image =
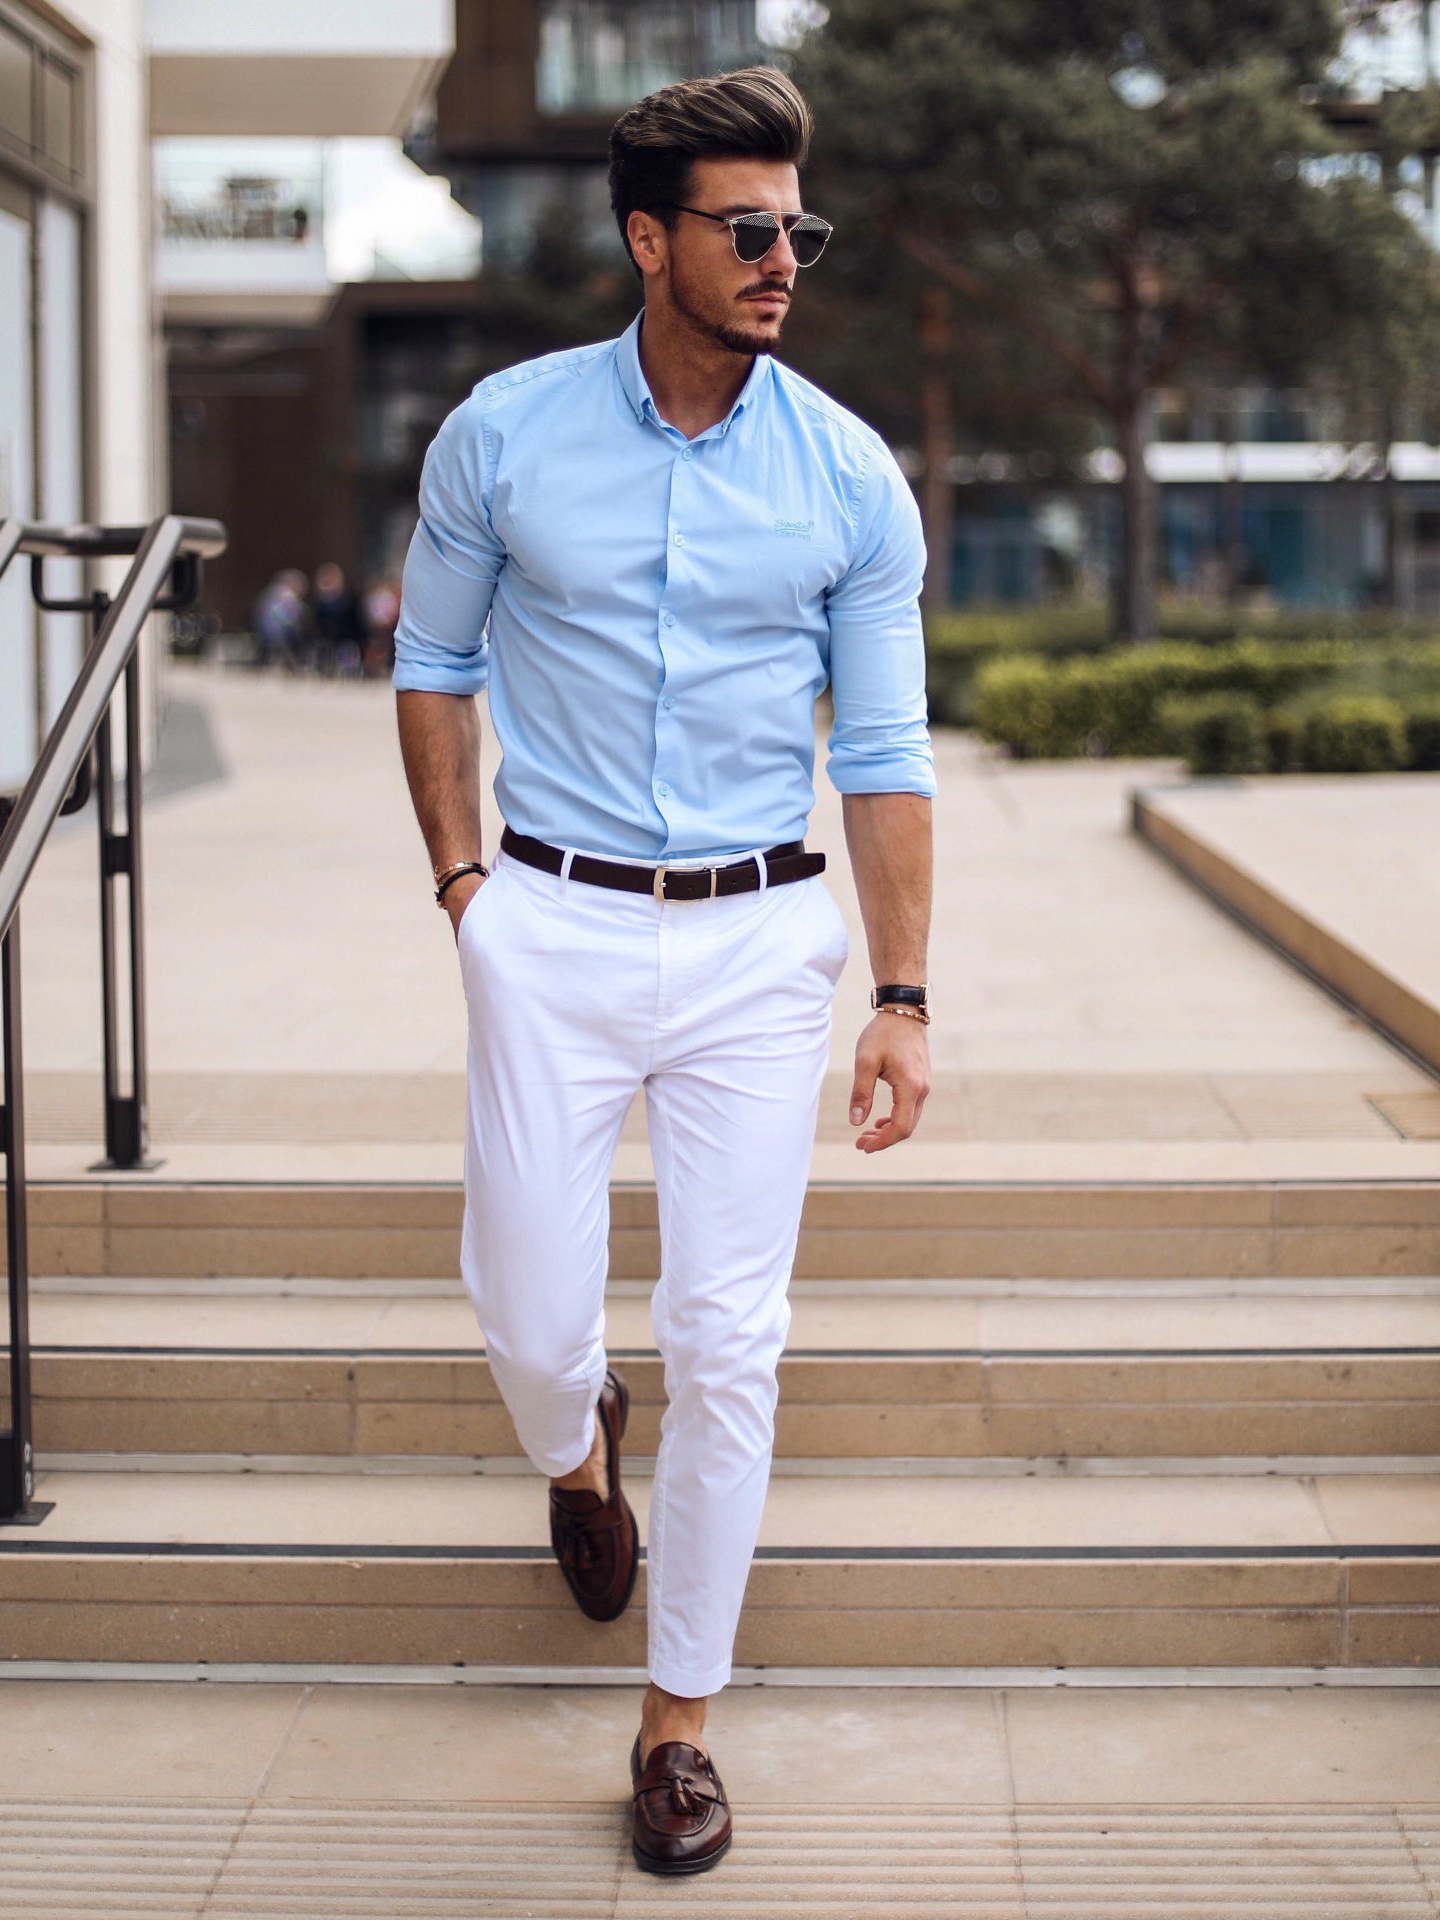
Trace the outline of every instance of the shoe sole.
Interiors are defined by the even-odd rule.
[[[703,1871],[715,1865],[729,1849],[733,1839],[733,1831],[726,1836],[722,1844],[709,1853],[699,1858],[686,1861],[663,1861],[649,1855],[632,1841],[632,1853],[642,1870],[656,1874],[685,1874]]]

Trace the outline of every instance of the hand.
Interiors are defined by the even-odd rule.
[[[858,1125],[870,1114],[877,1077],[892,1087],[892,1111],[856,1138],[856,1148],[867,1153],[882,1150],[908,1137],[915,1131],[930,1085],[927,1025],[914,1017],[877,1012],[857,1041],[855,1076],[851,1098],[851,1123]]]
[[[454,880],[444,893],[441,903],[449,913],[457,948],[460,922],[466,907],[473,896],[487,881],[485,876],[466,872]]]

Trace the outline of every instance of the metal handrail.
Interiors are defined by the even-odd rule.
[[[27,1187],[25,1177],[19,903],[54,821],[88,797],[93,761],[100,841],[100,904],[107,1164],[132,1168],[146,1164],[145,978],[142,909],[139,638],[146,618],[155,610],[187,606],[199,595],[201,561],[223,552],[228,538],[220,523],[166,514],[144,527],[61,526],[0,521],[0,575],[20,551],[31,557],[33,599],[42,608],[90,613],[97,629],[71,689],[18,796],[0,798],[0,1150],[4,1154],[8,1266],[10,1425],[0,1432],[0,1522],[36,1523],[50,1508],[35,1501],[29,1368]],[[77,600],[56,600],[44,591],[41,574],[45,556],[93,558],[133,553],[133,562],[115,600],[101,590]],[[122,875],[127,880],[132,1067],[130,1095],[119,1094],[113,889]],[[123,674],[126,686],[126,799],[124,832],[115,828],[109,703]]]
[[[162,597],[162,590],[178,557],[211,558],[224,551],[228,536],[219,522],[166,515],[141,528],[68,527],[0,522],[0,566],[14,527],[20,530],[12,549],[33,555],[100,556],[133,552],[135,557],[120,593],[112,603],[0,837],[0,938],[7,931],[20,897],[148,617]]]

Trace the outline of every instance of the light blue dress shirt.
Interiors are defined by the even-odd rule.
[[[926,558],[918,507],[892,455],[874,430],[792,370],[759,353],[729,414],[691,441],[658,415],[638,358],[642,313],[617,340],[546,355],[485,378],[443,422],[425,457],[397,628],[393,687],[472,695],[488,685],[490,716],[502,756],[494,786],[502,817],[517,831],[582,851],[654,860],[717,858],[804,837],[814,802],[815,699],[830,680],[835,708],[825,770],[839,792],[936,792],[925,696],[925,657],[918,599]]]

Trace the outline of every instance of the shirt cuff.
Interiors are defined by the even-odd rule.
[[[396,691],[425,691],[459,695],[474,695],[483,690],[488,682],[488,665],[462,667],[431,661],[404,661],[397,659],[392,674],[392,688]]]
[[[847,758],[842,755],[832,756],[826,768],[833,787],[839,793],[873,793],[906,792],[933,798],[938,794],[932,756],[923,751],[882,757]]]

